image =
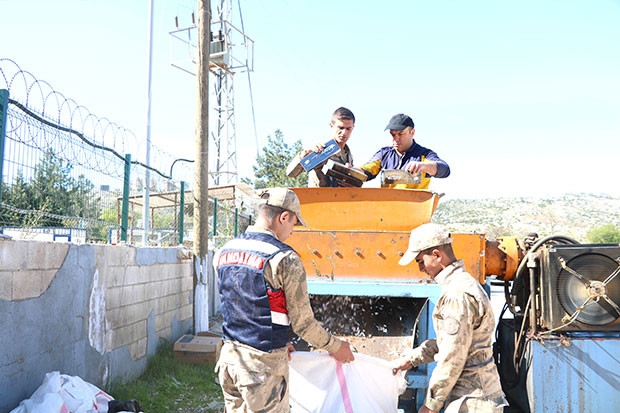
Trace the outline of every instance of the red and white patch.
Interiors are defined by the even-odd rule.
[[[286,326],[290,325],[290,321],[286,307],[286,299],[283,290],[273,291],[269,289],[267,290],[271,311],[272,323]]]

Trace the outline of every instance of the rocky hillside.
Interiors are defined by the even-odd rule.
[[[440,200],[432,221],[445,225],[452,231],[485,233],[488,239],[493,239],[498,236],[516,236],[521,238],[530,233],[535,232],[540,236],[559,235],[569,236],[580,242],[586,242],[586,233],[592,228],[611,223],[620,226],[620,198],[601,194],[581,194],[565,194],[560,196],[545,198],[498,198],[476,199],[458,199]]]

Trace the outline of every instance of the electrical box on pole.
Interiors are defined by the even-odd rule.
[[[217,0],[212,7],[210,30],[209,59],[211,104],[209,110],[211,114],[209,122],[210,140],[210,177],[214,185],[234,184],[238,182],[234,94],[233,80],[235,74],[253,71],[254,61],[254,42],[238,26],[232,23],[232,0]],[[172,65],[190,74],[196,75],[197,51],[198,39],[194,14],[186,17],[187,23],[182,25],[183,16],[175,18],[175,29],[170,32],[170,56]],[[237,15],[242,16],[239,9]]]

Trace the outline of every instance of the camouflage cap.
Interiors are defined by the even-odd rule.
[[[300,201],[296,194],[291,190],[287,188],[275,187],[277,188],[270,188],[263,191],[260,195],[261,200],[260,204],[264,204],[279,207],[292,212],[296,215],[299,224],[306,226],[306,224],[301,215]]]
[[[420,252],[432,247],[448,244],[452,242],[449,231],[444,227],[440,225],[432,223],[427,223],[415,228],[411,231],[408,249],[399,261],[399,265],[406,265],[413,261]]]

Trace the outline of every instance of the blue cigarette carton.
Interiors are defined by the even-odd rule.
[[[325,147],[321,153],[312,152],[301,160],[301,164],[305,171],[310,171],[333,155],[338,153],[341,150],[336,141],[333,139],[325,143]]]

